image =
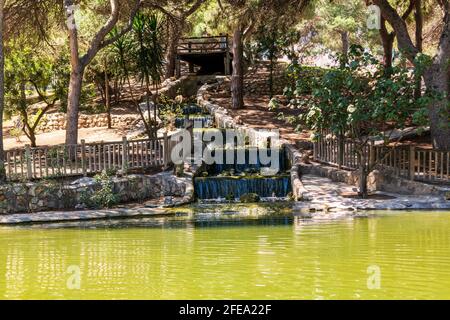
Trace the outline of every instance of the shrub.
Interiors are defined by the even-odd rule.
[[[316,67],[304,66],[299,64],[295,61],[288,66],[286,73],[290,83],[284,90],[284,95],[289,99],[294,99],[299,97],[303,95],[307,95],[312,94],[314,88],[316,88],[327,69]]]
[[[110,175],[105,171],[100,174],[94,177],[95,181],[100,184],[100,189],[96,190],[92,194],[88,192],[84,192],[81,196],[81,202],[89,208],[95,209],[106,208],[110,208],[119,203],[119,199],[115,193],[114,195],[113,188],[114,184]]]

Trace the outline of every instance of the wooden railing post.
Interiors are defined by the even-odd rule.
[[[181,65],[180,58],[177,54],[176,60],[176,64],[175,67],[176,75],[175,75],[177,79],[181,77]]]
[[[317,141],[314,141],[313,144],[313,160],[316,161],[318,157],[317,154]]]
[[[414,146],[410,146],[409,151],[409,176],[410,180],[414,180],[415,176],[415,148]]]
[[[337,146],[338,152],[338,168],[341,169],[343,164],[344,156],[344,139],[346,138],[341,135],[340,135],[336,138],[338,139],[337,144],[338,142],[338,148]]]
[[[125,174],[127,173],[128,163],[128,143],[127,138],[125,135],[122,139],[122,170],[123,174]]]
[[[82,173],[85,178],[87,175],[87,167],[86,154],[86,150],[85,141],[83,138],[81,141],[81,159]]]
[[[376,160],[375,157],[375,149],[374,142],[375,141],[371,140],[369,146],[369,167],[373,169],[375,165]]]
[[[229,37],[230,36],[226,35],[226,44],[225,48],[226,52],[225,59],[225,67],[224,72],[225,70],[225,75],[227,75],[227,76],[231,74],[230,68],[231,60],[230,52],[229,41]]]
[[[30,145],[26,145],[25,148],[25,156],[27,172],[27,176],[28,180],[31,180],[33,176],[32,168],[31,155],[31,149]]]
[[[168,168],[169,164],[170,153],[169,146],[169,141],[167,132],[164,132],[163,149],[163,156],[164,170]]]

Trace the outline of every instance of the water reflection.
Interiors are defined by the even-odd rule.
[[[363,219],[347,219],[314,223],[291,213],[284,206],[273,209],[255,207],[234,211],[230,208],[220,207],[226,214],[219,214],[214,210],[198,209],[202,212],[175,212],[172,217],[106,221],[71,225],[67,228],[55,228],[47,229],[42,226],[0,229],[0,297],[9,299],[28,298],[106,298],[198,299],[215,298],[296,299],[373,298],[450,298],[450,214],[433,212],[376,215]],[[380,290],[368,290],[367,285],[367,267],[374,264],[380,267],[382,278]],[[81,272],[81,290],[70,290],[67,286],[68,266],[78,266]]]

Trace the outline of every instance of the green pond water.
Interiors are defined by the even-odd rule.
[[[204,206],[193,209],[177,209],[173,216],[51,225],[42,225],[0,228],[0,298],[9,299],[265,299],[450,299],[450,212],[372,212],[367,217],[347,218],[331,221],[316,221],[296,215],[288,206],[261,206]]]

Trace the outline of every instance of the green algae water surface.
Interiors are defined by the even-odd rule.
[[[349,218],[333,221],[313,221],[296,216],[287,208],[268,209],[262,206],[251,209],[243,207],[235,209],[224,208],[220,213],[209,212],[205,207],[191,213],[162,218],[148,218],[85,223],[77,225],[9,227],[0,227],[0,298],[5,299],[450,299],[450,212],[375,213],[363,218]]]

